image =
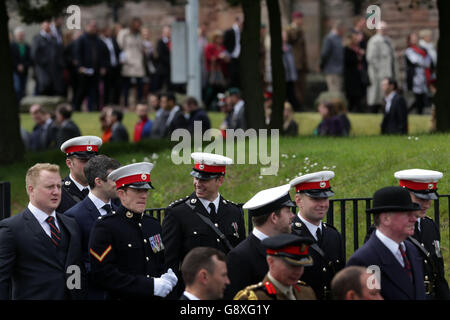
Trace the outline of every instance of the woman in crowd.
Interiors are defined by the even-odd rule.
[[[340,118],[339,118],[335,104],[328,102],[321,102],[318,106],[318,111],[322,118],[322,120],[314,131],[314,135],[325,136],[341,136],[345,135],[345,131],[344,126]]]

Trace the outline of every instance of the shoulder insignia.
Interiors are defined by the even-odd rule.
[[[69,186],[71,183],[71,181],[67,180],[64,182],[64,185]]]
[[[251,287],[248,287],[244,289],[239,291],[235,296],[233,299],[234,300],[258,300],[258,298],[254,292],[250,289],[249,288]]]
[[[182,203],[187,199],[189,198],[189,196],[185,196],[187,197],[176,200],[171,203],[170,203],[168,207],[173,207]]]
[[[333,229],[337,231],[337,229],[332,225],[325,222],[322,222],[322,223],[324,227]]]
[[[264,284],[264,286],[266,290],[266,292],[270,295],[274,295],[276,294],[276,290],[272,283],[268,281],[267,280]]]
[[[299,280],[297,283],[297,285],[304,286],[309,286],[306,282]]]

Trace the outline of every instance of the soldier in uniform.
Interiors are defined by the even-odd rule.
[[[269,271],[261,282],[257,284],[249,286],[237,293],[234,300],[316,300],[314,291],[304,282],[299,280],[303,273],[305,266],[309,266],[313,264],[313,260],[309,254],[309,246],[312,242],[312,239],[297,236],[292,234],[282,234],[277,236],[264,239],[262,243],[266,250],[267,255],[266,259],[269,266]]]
[[[440,233],[438,225],[430,218],[426,214],[432,203],[432,201],[438,199],[437,188],[437,182],[444,176],[441,172],[429,170],[417,169],[397,171],[394,175],[397,180],[398,178],[400,186],[409,190],[412,201],[419,204],[422,209],[416,212],[418,217],[415,227],[414,235],[408,239],[416,246],[424,260],[424,281],[427,297],[428,299],[449,300],[450,296],[449,287],[444,275],[444,262],[442,253],[440,247]]]
[[[331,281],[335,274],[343,268],[345,264],[345,254],[343,240],[340,234],[333,226],[322,221],[329,208],[329,197],[335,195],[331,189],[329,180],[334,177],[334,172],[330,171],[322,171],[295,178],[290,183],[291,186],[296,188],[296,193],[295,200],[300,212],[293,218],[293,233],[302,236],[311,238],[314,242],[311,246],[311,255],[314,261],[314,266],[305,268],[302,280],[309,284],[314,290],[318,299],[323,300],[331,299]]]
[[[242,209],[237,205],[225,199],[220,195],[219,190],[224,181],[226,166],[232,163],[232,159],[219,155],[198,152],[190,154],[195,164],[191,173],[195,190],[191,195],[170,204],[166,211],[162,226],[162,237],[165,247],[165,262],[166,268],[172,268],[179,275],[180,266],[187,253],[192,249],[199,246],[206,246],[215,248],[227,254],[234,247],[245,239],[245,226]],[[178,298],[183,291],[181,280],[174,297]]]
[[[171,269],[164,273],[164,246],[161,235],[161,226],[155,218],[144,214],[149,189],[153,188],[150,179],[150,174],[153,164],[146,162],[142,162],[121,167],[113,171],[108,175],[108,179],[115,181],[118,195],[122,204],[115,213],[100,216],[94,226],[90,237],[89,246],[92,279],[101,287],[106,290],[112,299],[136,299],[162,297],[166,297],[177,283],[177,278]]]
[[[228,276],[230,280],[230,284],[225,291],[225,299],[233,299],[237,292],[249,285],[259,282],[268,273],[268,266],[266,260],[266,251],[261,241],[269,237],[276,236],[283,233],[291,234],[291,223],[294,215],[290,209],[296,205],[291,201],[289,193],[290,185],[288,184],[281,186],[267,189],[259,192],[251,198],[248,202],[244,204],[243,208],[248,210],[249,217],[251,217],[254,228],[247,238],[227,254],[227,260]]]
[[[62,180],[62,189],[61,202],[56,211],[62,213],[63,213],[85,198],[88,194],[90,190],[87,180],[84,173],[84,168],[88,160],[92,157],[98,154],[98,150],[102,144],[102,140],[98,137],[94,136],[81,136],[65,141],[61,146],[60,150],[66,154],[66,164],[70,171],[69,175]]]

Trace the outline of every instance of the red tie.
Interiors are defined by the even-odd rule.
[[[410,263],[405,251],[401,245],[399,245],[399,249],[403,258],[404,264],[404,269],[407,271],[411,281],[412,279],[412,272]]]
[[[56,226],[54,217],[53,216],[49,216],[46,220],[47,223],[49,224],[51,233],[51,239],[55,245],[56,246],[58,246],[61,240],[61,235],[59,230]]]

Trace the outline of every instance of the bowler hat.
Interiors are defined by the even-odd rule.
[[[405,189],[401,187],[393,186],[385,187],[378,190],[374,193],[373,198],[372,209],[366,209],[366,213],[378,213],[397,212],[416,211],[421,209],[420,205],[416,203],[412,202],[409,192]]]

